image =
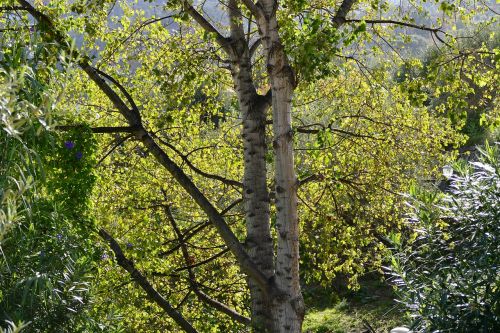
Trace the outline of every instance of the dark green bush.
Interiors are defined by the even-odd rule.
[[[413,212],[412,217],[408,219],[412,233],[406,237],[394,234],[392,238],[395,246],[390,272],[398,293],[399,299],[408,309],[412,318],[414,331],[425,332],[500,332],[500,313],[499,300],[500,276],[499,272],[500,256],[500,168],[498,146],[485,145],[478,162],[471,162],[450,179],[448,193],[432,193],[427,191],[414,189],[411,205]]]

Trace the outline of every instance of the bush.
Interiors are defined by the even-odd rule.
[[[413,214],[408,220],[413,233],[402,242],[400,235],[393,235],[392,240],[395,246],[390,273],[395,284],[399,299],[408,309],[413,319],[413,330],[423,332],[500,332],[500,315],[499,298],[500,276],[499,272],[500,254],[499,234],[500,226],[500,168],[498,146],[485,145],[478,162],[472,162],[459,168],[458,175],[451,178],[448,193],[435,193],[414,189],[411,206]]]
[[[25,45],[24,41],[12,42],[11,49],[2,48],[4,53],[0,60],[0,333],[25,332],[81,332],[93,324],[87,315],[91,296],[90,286],[99,256],[95,246],[94,224],[89,200],[95,179],[93,174],[95,143],[90,130],[83,127],[63,133],[52,131],[60,112],[55,107],[58,93],[53,89],[55,74],[48,77],[41,69],[46,69],[56,64],[42,62],[43,58],[27,59],[27,50],[37,47],[36,55],[44,52],[44,44]],[[6,39],[2,36],[0,47]],[[87,332],[96,332],[94,328]]]

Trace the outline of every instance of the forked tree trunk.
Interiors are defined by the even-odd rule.
[[[295,176],[293,149],[293,133],[291,123],[291,104],[295,83],[294,75],[279,37],[276,14],[277,0],[261,0],[256,3],[252,0],[242,0],[256,18],[266,58],[272,97],[275,167],[277,248],[276,259],[270,231],[270,202],[267,188],[266,151],[265,133],[266,113],[270,105],[266,98],[257,94],[252,79],[250,50],[242,26],[242,17],[237,0],[229,0],[229,13],[231,24],[231,38],[225,38],[185,0],[182,7],[208,32],[215,33],[217,41],[230,56],[232,74],[239,101],[243,123],[242,133],[244,150],[244,194],[247,234],[245,251],[223,217],[183,171],[157,144],[151,135],[143,126],[139,110],[128,92],[111,77],[95,69],[85,60],[80,60],[79,65],[108,97],[129,123],[136,138],[140,140],[205,212],[237,259],[241,270],[249,276],[248,281],[251,294],[252,325],[254,332],[279,333],[300,333],[304,314],[304,305],[299,282],[299,231],[297,211],[297,191],[298,181]],[[38,20],[50,28],[54,27],[49,17],[35,9],[27,0],[17,1]],[[337,26],[345,21],[345,16],[353,4],[354,0],[345,0],[339,8]],[[103,77],[115,84],[124,95],[132,108],[110,87]],[[64,48],[64,36],[55,29],[52,37]]]

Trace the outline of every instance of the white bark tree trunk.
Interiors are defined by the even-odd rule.
[[[297,208],[297,193],[298,181],[296,177],[294,166],[293,135],[291,120],[291,105],[295,81],[294,73],[290,66],[278,33],[278,25],[276,15],[276,3],[273,1],[263,2],[262,9],[263,14],[258,19],[259,31],[263,42],[272,92],[273,126],[273,132],[274,136],[273,145],[275,156],[276,207],[277,249],[275,268],[276,286],[284,292],[283,296],[273,300],[273,310],[274,332],[301,332],[305,309],[300,287],[299,270],[299,230]]]

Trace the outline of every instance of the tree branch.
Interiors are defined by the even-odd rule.
[[[251,13],[251,14],[257,18],[257,19],[261,17],[262,13],[261,9],[257,6],[257,4],[252,1],[254,0],[241,0],[241,1],[247,8]]]
[[[182,235],[173,216],[169,206],[164,206],[167,217],[171,224],[173,229],[176,234],[181,245],[181,248],[186,265],[184,269],[188,269],[189,281],[191,286],[193,290],[200,300],[220,311],[226,314],[235,320],[246,325],[250,325],[251,321],[250,318],[244,316],[238,313],[234,310],[230,308],[226,305],[210,297],[199,289],[198,283],[196,281],[196,277],[194,271],[191,269],[195,266],[190,264],[190,258],[187,247],[184,240]],[[214,257],[219,256],[226,252],[225,250],[213,257],[209,260],[214,260]]]
[[[90,128],[93,133],[131,133],[134,131],[134,127],[128,126],[108,127],[104,126],[105,127],[96,127]],[[56,130],[65,131],[69,131],[69,130],[77,128],[82,127],[82,125],[59,125],[55,127]]]
[[[185,270],[190,270],[193,268],[195,268],[203,265],[215,260],[216,259],[220,257],[229,251],[229,250],[230,249],[226,248],[225,249],[208,258],[198,262],[192,264],[188,264],[185,266],[180,267],[176,269],[175,268],[175,272],[179,272]],[[181,248],[186,246],[186,242],[182,240],[182,243],[180,243]],[[181,238],[179,238],[179,241],[181,241]]]
[[[320,174],[314,174],[298,181],[298,186],[301,186],[307,184],[307,183],[319,180],[320,181],[324,180],[324,175]]]
[[[139,113],[139,111],[137,105],[136,105],[134,100],[123,85],[122,85],[116,80],[111,76],[104,72],[96,68],[93,69],[100,75],[104,77],[114,84],[126,98],[129,103],[130,103],[131,107],[135,112]]]
[[[100,229],[99,234],[101,238],[107,242],[114,253],[117,263],[128,272],[147,294],[149,298],[162,308],[183,330],[189,333],[196,333],[198,332],[179,312],[175,310],[169,302],[156,290],[142,273],[136,269],[133,262],[125,257],[121,248],[115,239],[103,229]]]
[[[262,39],[260,38],[259,38],[250,46],[250,50],[249,50],[251,59],[253,57],[255,53],[262,43]]]
[[[184,11],[185,11],[207,32],[215,34],[216,40],[221,47],[229,54],[231,50],[230,45],[230,40],[222,35],[216,28],[187,1],[183,1],[182,3]]]
[[[346,22],[346,17],[349,12],[352,8],[352,7],[357,0],[344,0],[341,5],[332,19],[333,27],[338,28],[343,24]]]
[[[245,41],[245,35],[243,25],[243,17],[241,11],[238,6],[237,0],[228,0],[228,13],[230,24],[231,41],[233,42],[242,40]]]
[[[104,159],[112,153],[115,149],[121,145],[127,140],[133,136],[132,134],[129,134],[125,136],[117,141],[109,151],[96,163],[96,167],[100,166],[100,165],[104,160]]]
[[[174,146],[165,141],[160,138],[158,138],[159,141],[171,149],[177,154],[181,157],[181,158],[188,166],[191,169],[196,173],[208,178],[212,179],[217,180],[225,184],[242,188],[243,184],[240,182],[217,175],[213,174],[210,174],[205,172],[193,165],[191,161]]]
[[[428,27],[424,25],[419,25],[411,23],[387,19],[373,20],[367,19],[369,20],[353,19],[344,19],[344,23],[350,23],[361,22],[363,21],[368,24],[387,24],[403,26],[430,32],[433,33],[436,38],[442,43],[448,45],[438,34],[439,32],[445,35],[449,35],[440,28],[434,28]]]
[[[138,27],[134,30],[126,37],[119,42],[108,54],[108,56],[100,60],[100,64],[108,60],[118,49],[121,46],[126,42],[135,34],[145,27],[151,24],[167,19],[171,18],[175,15],[169,15],[158,18],[150,19],[140,23]],[[100,67],[99,65],[96,67]]]
[[[193,228],[190,228],[183,236],[184,241],[186,242],[204,229],[211,224],[209,220],[198,225]],[[228,212],[234,207],[243,201],[242,199],[238,199],[232,203],[222,211],[221,210],[221,215],[225,215]],[[180,248],[181,244],[177,244],[177,245],[170,249],[166,251],[159,253],[159,255],[163,256],[167,256],[174,252],[178,249]],[[166,243],[161,244],[165,246]]]
[[[7,11],[24,10],[26,10],[26,8],[22,6],[0,6],[0,12]]]
[[[304,126],[297,127],[296,126],[295,131],[299,133],[310,134],[315,134],[321,131],[327,130],[338,133],[351,136],[353,137],[373,139],[374,140],[383,141],[386,139],[382,138],[378,138],[370,135],[366,135],[352,132],[333,127],[333,124],[328,124],[330,125],[326,126],[322,124],[313,124]],[[319,126],[322,128],[320,129],[310,129],[307,127],[311,127],[312,126]]]

